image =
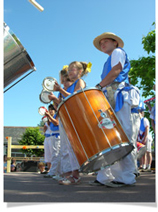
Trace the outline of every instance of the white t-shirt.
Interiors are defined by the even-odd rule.
[[[50,127],[46,121],[45,125],[47,126],[47,130],[46,130],[45,134],[51,134],[52,133],[52,129],[51,131]]]
[[[122,68],[124,67],[126,56],[125,58],[125,53],[122,49],[118,48],[117,48],[112,52],[111,57],[111,67],[113,67],[119,63],[120,61]]]

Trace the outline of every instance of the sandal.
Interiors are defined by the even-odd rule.
[[[68,176],[70,177],[64,179],[60,181],[59,182],[60,185],[71,185],[71,184],[75,185],[80,183],[80,177],[76,177],[72,175]]]

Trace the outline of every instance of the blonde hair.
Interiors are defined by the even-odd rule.
[[[43,162],[39,162],[38,164],[38,168],[45,166],[45,163]]]
[[[83,77],[83,76],[88,74],[89,71],[88,71],[87,67],[88,63],[84,62],[83,62],[74,61],[70,63],[69,66],[70,68],[71,65],[75,65],[78,70],[82,70],[81,77]]]
[[[61,77],[67,78],[66,79],[67,81],[71,81],[70,80],[68,76],[68,66],[64,66],[62,70],[59,72],[60,82],[61,84],[62,82],[61,81]]]

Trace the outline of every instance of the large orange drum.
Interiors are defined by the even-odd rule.
[[[59,115],[69,140],[71,144],[80,166],[81,171],[86,173],[96,171],[104,167],[111,165],[115,162],[121,159],[127,155],[132,151],[133,147],[124,131],[115,114],[113,110],[107,100],[102,91],[96,88],[90,88],[81,90],[65,98],[63,102],[59,105],[58,110]]]

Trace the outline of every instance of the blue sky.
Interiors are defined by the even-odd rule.
[[[149,31],[153,30],[152,24],[155,20],[155,0],[68,0],[38,0],[36,1],[44,7],[43,13],[39,11],[26,0],[4,0],[4,20],[6,23],[19,39],[31,57],[36,67],[37,71],[33,73],[5,93],[3,98],[4,116],[4,126],[36,126],[40,123],[42,116],[39,115],[38,110],[40,106],[47,106],[40,102],[39,95],[42,90],[42,82],[45,77],[51,76],[59,80],[59,72],[63,66],[68,64],[74,60],[92,62],[92,70],[85,79],[88,87],[93,87],[100,82],[100,77],[103,65],[108,57],[93,46],[93,39],[100,34],[104,32],[113,32],[122,38],[125,44],[124,48],[128,55],[129,59],[137,59],[143,56],[147,56],[141,43],[143,36],[146,36]]]

